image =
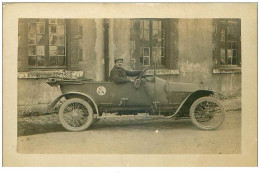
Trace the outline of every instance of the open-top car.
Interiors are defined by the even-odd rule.
[[[86,129],[96,120],[102,117],[102,113],[115,113],[119,115],[127,115],[131,114],[136,115],[139,113],[146,113],[152,115],[163,115],[167,118],[190,118],[194,125],[203,130],[210,130],[218,128],[223,122],[225,118],[225,109],[219,100],[213,96],[216,94],[211,90],[207,89],[202,83],[193,83],[169,82],[154,75],[145,75],[145,70],[137,77],[136,77],[133,83],[130,82],[122,84],[117,84],[113,82],[99,82],[81,79],[74,80],[54,78],[50,78],[47,83],[52,86],[60,85],[62,93],[49,107],[54,107],[61,98],[65,97],[66,101],[61,106],[59,110],[59,116],[61,124],[68,130],[73,131],[82,131]]]

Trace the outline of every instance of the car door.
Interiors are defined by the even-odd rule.
[[[151,100],[148,96],[145,90],[145,86],[143,85],[141,85],[139,89],[135,88],[133,84],[129,82],[121,84],[117,84],[113,83],[111,87],[112,87],[111,92],[111,97],[112,103],[116,106],[121,105],[122,101],[125,101],[123,105],[128,106],[144,106],[149,105],[151,104]]]

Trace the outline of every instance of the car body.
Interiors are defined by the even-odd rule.
[[[145,76],[143,73],[135,79],[135,83],[128,82],[121,84],[117,84],[113,82],[99,82],[79,79],[74,80],[49,78],[48,85],[55,86],[59,85],[62,93],[49,107],[53,107],[61,98],[65,97],[69,102],[65,102],[61,107],[59,114],[62,125],[67,129],[71,131],[81,131],[87,129],[92,122],[96,119],[101,118],[103,113],[116,113],[119,115],[127,115],[131,114],[136,115],[139,113],[146,113],[152,115],[163,115],[171,118],[176,117],[188,117],[193,118],[192,122],[201,129],[206,130],[216,129],[224,121],[225,115],[225,111],[223,106],[217,99],[213,97],[214,93],[213,91],[208,89],[201,83],[192,83],[170,82],[156,76]],[[198,125],[198,121],[195,116],[197,114],[190,109],[196,110],[196,107],[191,107],[199,100],[201,100],[200,105],[206,102],[212,106],[210,107],[204,107],[204,111],[199,113],[206,113],[207,119],[212,120],[219,111],[221,114],[221,118],[215,125]],[[76,108],[77,105],[83,109]],[[69,122],[73,120],[73,124]],[[82,128],[81,124],[85,124]],[[67,116],[65,119],[65,113]],[[205,122],[205,119],[201,122]]]

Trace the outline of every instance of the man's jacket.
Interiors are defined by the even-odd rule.
[[[125,83],[130,81],[131,80],[126,77],[128,76],[137,76],[143,71],[131,71],[123,69],[124,68],[113,66],[115,67],[111,70],[110,75],[110,80],[116,83]]]

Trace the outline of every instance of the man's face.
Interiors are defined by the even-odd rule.
[[[121,67],[122,69],[123,65],[123,60],[117,60],[115,64],[117,67]]]

